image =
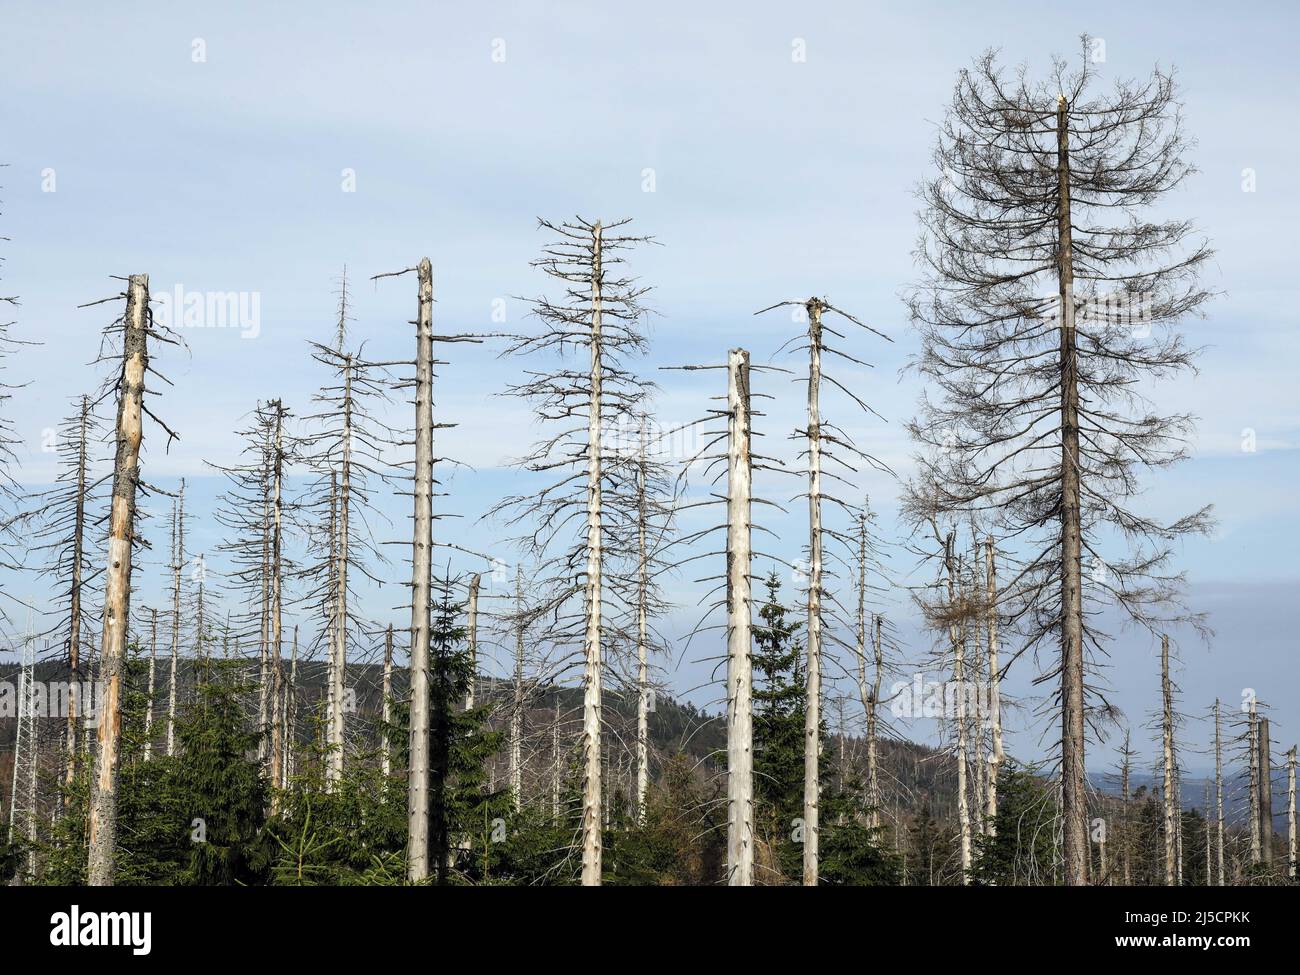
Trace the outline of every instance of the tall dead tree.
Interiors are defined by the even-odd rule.
[[[1164,524],[1131,509],[1144,469],[1163,468],[1183,458],[1193,422],[1188,414],[1156,415],[1144,400],[1147,380],[1191,369],[1196,352],[1185,345],[1175,326],[1210,297],[1195,278],[1211,252],[1186,220],[1153,221],[1146,212],[1190,173],[1173,77],[1159,70],[1141,84],[1120,83],[1105,97],[1088,93],[1095,76],[1086,41],[1077,70],[1057,60],[1047,82],[1031,84],[1024,69],[1008,79],[989,52],[961,74],[933,156],[940,175],[921,187],[923,230],[918,255],[925,277],[908,302],[924,348],[915,365],[940,394],[924,400],[912,434],[934,450],[922,477],[941,486],[943,507],[959,511],[981,508],[999,536],[1017,538],[1023,566],[1002,617],[1022,630],[1027,650],[1053,644],[1060,650],[1047,673],[1059,680],[1064,879],[1070,885],[1088,881],[1085,745],[1088,723],[1103,712],[1089,700],[1085,677],[1092,650],[1105,644],[1088,605],[1105,598],[1154,632],[1187,615],[1178,601],[1182,578],[1168,568],[1174,540],[1210,527],[1208,508]]]
[[[128,278],[125,314],[111,331],[121,331],[121,366],[116,383],[117,397],[116,442],[104,592],[103,628],[100,656],[100,678],[103,688],[89,816],[88,881],[93,887],[113,884],[117,838],[117,789],[122,710],[136,524],[137,491],[140,485],[140,463],[144,415],[153,415],[144,404],[146,375],[149,370],[148,338],[171,341],[154,330],[149,308],[148,275],[138,274]]]
[[[816,886],[819,880],[821,711],[824,629],[823,603],[825,598],[823,544],[827,533],[823,523],[823,504],[837,504],[848,510],[846,503],[823,491],[824,474],[824,464],[836,462],[845,473],[855,472],[852,462],[859,459],[885,471],[889,469],[859,447],[844,430],[822,419],[822,384],[824,380],[847,394],[862,411],[873,413],[863,400],[823,371],[823,355],[836,355],[851,363],[866,366],[861,360],[828,345],[826,333],[841,339],[845,337],[822,321],[828,311],[881,338],[888,338],[830,303],[825,298],[811,297],[802,302],[782,302],[759,311],[756,315],[780,307],[800,307],[807,322],[806,344],[795,348],[808,354],[806,427],[795,431],[795,437],[803,441],[807,472],[809,524],[807,555],[808,577],[806,633],[803,841],[803,885]],[[832,453],[838,447],[845,457]]]
[[[1287,753],[1287,796],[1288,814],[1287,875],[1293,883],[1297,878],[1297,832],[1296,809],[1296,774],[1297,746],[1293,745]]]
[[[184,536],[184,495],[185,483],[183,478],[173,508],[173,518],[171,542],[172,602],[172,629],[167,714],[167,756],[175,756],[175,735],[181,624],[181,573],[185,559]]]
[[[56,486],[35,496],[35,505],[21,518],[35,525],[31,535],[34,553],[43,558],[45,572],[56,581],[60,600],[55,627],[42,635],[61,641],[68,670],[69,690],[64,745],[64,784],[71,787],[76,773],[80,683],[82,678],[80,657],[84,613],[98,593],[102,565],[95,567],[102,557],[93,538],[87,539],[87,522],[98,521],[101,501],[98,490],[110,477],[95,477],[91,467],[96,461],[96,443],[102,439],[102,429],[90,396],[84,395],[77,398],[76,411],[59,425],[55,446],[59,468]]]
[[[1259,799],[1258,811],[1259,815],[1259,831],[1261,851],[1261,860],[1266,867],[1271,868],[1273,861],[1273,839],[1272,770],[1270,752],[1270,726],[1268,717],[1261,717],[1257,723]]]
[[[642,298],[648,290],[620,271],[624,251],[649,239],[619,233],[628,220],[607,224],[577,217],[566,223],[539,222],[554,238],[534,264],[562,287],[561,297],[536,299],[532,313],[543,324],[540,333],[515,337],[508,350],[511,355],[558,352],[566,358],[552,371],[531,373],[507,391],[535,403],[538,418],[560,424],[560,431],[537,444],[519,464],[527,470],[561,477],[532,495],[508,498],[496,509],[512,511],[511,524],[534,520],[536,529],[524,540],[539,568],[539,581],[549,593],[542,601],[554,607],[552,628],[544,638],[555,645],[581,647],[583,699],[582,884],[599,885],[602,872],[602,696],[606,645],[611,637],[614,614],[621,587],[610,585],[611,542],[616,550],[627,550],[634,493],[624,464],[606,464],[604,439],[611,431],[636,429],[648,384],[629,371],[626,359],[644,350]],[[586,351],[583,361],[571,361],[565,353]],[[580,597],[581,613],[567,610]]]
[[[414,511],[412,549],[412,588],[411,643],[409,667],[411,691],[408,790],[408,833],[407,866],[409,880],[418,882],[428,877],[430,741],[429,647],[431,630],[433,454],[433,346],[432,315],[433,291],[431,263],[426,256],[417,264],[418,302],[416,323]]]
[[[467,605],[467,648],[469,676],[465,702],[465,711],[474,710],[476,700],[476,693],[478,678],[478,623],[479,595],[481,583],[481,573],[472,573],[469,579]]]
[[[728,355],[727,530],[727,653],[728,885],[749,886],[753,884],[755,831],[754,826],[752,660],[751,512],[752,508],[752,480],[750,374],[748,351],[734,348]]]
[[[1177,885],[1178,865],[1181,859],[1176,852],[1176,819],[1181,816],[1176,783],[1176,760],[1175,755],[1173,693],[1169,670],[1169,638],[1164,634],[1161,645],[1162,726],[1164,846],[1165,856],[1165,885],[1173,886]]]
[[[1259,761],[1260,752],[1259,735],[1259,724],[1256,701],[1251,698],[1247,714],[1246,746],[1248,751],[1249,779],[1249,797],[1250,861],[1253,866],[1259,864],[1262,858],[1261,809],[1261,779]]]
[[[382,717],[381,750],[381,771],[386,780],[391,773],[391,744],[389,730],[392,719],[392,674],[393,628],[390,623],[385,632],[385,641],[381,712]]]
[[[1214,743],[1215,759],[1215,851],[1216,873],[1219,886],[1226,885],[1224,868],[1225,864],[1225,824],[1223,790],[1222,758],[1221,715],[1220,701],[1216,698],[1214,709],[1215,735]]]

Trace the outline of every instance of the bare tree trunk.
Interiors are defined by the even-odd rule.
[[[127,305],[123,321],[122,368],[119,381],[116,447],[106,573],[100,670],[104,686],[89,823],[88,882],[93,886],[113,885],[117,826],[117,782],[122,695],[131,584],[136,496],[139,473],[144,385],[147,366],[148,275],[131,275],[128,282]]]
[[[998,608],[994,541],[991,535],[985,539],[986,569],[986,627],[988,662],[988,677],[990,685],[990,712],[992,740],[992,750],[989,760],[985,817],[987,834],[993,837],[996,833],[996,819],[998,811],[998,779],[1004,755],[1000,701],[1000,690]]]
[[[560,697],[558,687],[555,691],[554,717],[552,727],[552,818],[558,821],[560,815],[561,771],[560,742],[559,730],[560,722]]]
[[[753,884],[754,831],[753,814],[752,647],[751,536],[752,484],[750,367],[748,351],[735,348],[728,353],[728,387],[727,628],[728,885],[749,886]]]
[[[1129,735],[1126,731],[1121,776],[1122,780],[1121,784],[1123,804],[1122,841],[1122,858],[1123,882],[1125,886],[1132,886],[1131,853],[1132,840],[1129,827],[1131,794],[1130,789],[1130,781],[1132,752],[1130,746]]]
[[[1172,689],[1169,674],[1169,642],[1166,634],[1162,639],[1161,662],[1163,757],[1163,797],[1165,874],[1166,885],[1176,886],[1177,843],[1175,818],[1178,813],[1174,766],[1174,743]]]
[[[1269,718],[1265,717],[1259,720],[1258,725],[1260,802],[1259,803],[1261,853],[1263,863],[1271,868],[1273,861],[1273,834],[1272,795]]]
[[[516,611],[515,634],[516,638],[513,698],[510,727],[510,783],[513,807],[517,813],[522,807],[522,750],[524,691],[524,618],[522,565],[516,565]]]
[[[964,663],[965,641],[964,627],[956,621],[957,601],[956,576],[953,555],[954,536],[950,532],[945,543],[945,561],[947,574],[949,626],[953,655],[953,681],[957,694],[955,719],[957,742],[957,810],[960,840],[960,862],[963,884],[969,883],[969,874],[972,864],[972,848],[971,821],[968,804],[967,785],[967,745],[965,677]]]
[[[469,679],[465,702],[465,711],[472,710],[475,706],[478,675],[477,633],[478,625],[478,605],[481,577],[479,573],[473,573],[469,579],[467,609],[467,638],[469,665]]]
[[[1261,818],[1259,757],[1260,753],[1257,715],[1255,701],[1251,699],[1248,715],[1249,774],[1250,860],[1253,866],[1261,862]]]
[[[1215,818],[1217,876],[1220,887],[1226,885],[1224,868],[1225,864],[1224,842],[1225,834],[1225,826],[1223,792],[1221,736],[1221,712],[1220,701],[1216,698],[1214,710],[1215,718],[1215,779],[1216,811]]]
[[[344,695],[347,652],[347,636],[349,544],[349,525],[352,435],[352,357],[345,355],[343,362],[344,384],[343,405],[342,460],[339,493],[337,559],[335,574],[336,595],[330,675],[329,756],[327,780],[335,783],[342,777],[344,762],[345,733],[344,724]]]
[[[644,417],[641,425],[637,477],[638,518],[637,535],[638,539],[637,640],[637,686],[638,690],[635,787],[636,822],[643,825],[649,785],[649,700],[647,620],[648,612],[648,585],[647,517],[646,438]]]
[[[175,731],[179,651],[180,645],[180,621],[181,571],[184,558],[184,496],[185,482],[182,478],[174,514],[173,537],[173,591],[171,655],[168,693],[167,756],[175,756]]]
[[[79,654],[82,607],[86,477],[87,467],[87,425],[89,410],[89,397],[83,394],[80,412],[77,472],[74,502],[73,547],[71,559],[71,581],[69,611],[69,635],[68,656],[70,669],[64,782],[69,788],[75,780],[77,761],[76,739],[77,735],[80,668]]]
[[[1079,452],[1078,387],[1073,273],[1070,167],[1067,106],[1063,94],[1058,101],[1058,269],[1059,285],[1062,461],[1061,465],[1061,603],[1062,819],[1062,853],[1066,885],[1087,885],[1089,850],[1086,816],[1084,680],[1081,562],[1082,555]]]
[[[602,752],[601,748],[602,690],[602,489],[601,425],[602,409],[602,290],[603,286],[602,227],[598,222],[593,229],[591,289],[591,351],[588,443],[587,558],[585,587],[584,694],[583,731],[584,781],[582,835],[582,885],[600,885],[602,873]]]
[[[822,568],[820,396],[823,305],[815,299],[809,301],[806,307],[809,318],[809,370],[807,400],[808,477],[809,487],[809,583],[807,609],[807,660],[804,755],[803,855],[803,885],[812,887],[819,883],[819,822],[821,723],[821,661],[822,639],[821,601]]]
[[[293,633],[289,677],[284,696],[284,719],[285,723],[284,746],[284,765],[282,779],[282,787],[287,789],[295,772],[297,689],[298,627],[294,626]]]
[[[389,733],[389,727],[392,719],[391,708],[392,681],[393,629],[391,623],[386,629],[382,695],[381,768],[385,780],[391,775],[391,743]]]
[[[147,707],[145,717],[145,731],[144,756],[146,761],[151,758],[153,749],[153,733],[156,686],[157,617],[157,608],[151,610],[151,630],[150,653],[148,668],[147,699]]]
[[[279,400],[272,404],[276,412],[275,443],[272,496],[273,516],[271,595],[271,693],[270,780],[277,789],[282,781],[283,761],[283,722],[282,709],[283,687],[282,662],[282,621],[283,599],[282,569],[283,473],[283,430],[284,408]],[[279,806],[273,792],[271,806],[273,813]]]
[[[1287,771],[1288,818],[1287,873],[1289,878],[1294,882],[1297,878],[1297,833],[1296,810],[1296,772],[1297,748],[1294,744],[1287,754]]]
[[[428,838],[430,753],[429,748],[430,695],[428,665],[430,641],[430,613],[432,536],[433,410],[432,403],[433,357],[432,311],[433,291],[431,263],[423,257],[418,266],[419,304],[417,322],[416,392],[416,429],[414,487],[414,534],[412,546],[412,604],[410,668],[411,694],[410,719],[410,754],[408,780],[408,879],[422,882],[429,874]]]

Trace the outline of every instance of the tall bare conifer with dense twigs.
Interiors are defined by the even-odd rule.
[[[1173,74],[1157,69],[1145,82],[1121,82],[1101,93],[1086,48],[1077,69],[1058,59],[1045,82],[1031,82],[1025,69],[1008,77],[991,52],[960,74],[934,153],[937,174],[920,188],[922,233],[917,254],[924,278],[910,296],[911,313],[924,347],[914,366],[931,385],[911,431],[932,449],[925,478],[940,486],[944,508],[977,511],[999,537],[1016,537],[1021,570],[1007,583],[1016,604],[1007,614],[1033,652],[1048,654],[1047,673],[1058,679],[1065,883],[1086,884],[1089,845],[1086,824],[1085,744],[1089,722],[1106,710],[1085,678],[1091,657],[1105,652],[1106,638],[1088,607],[1111,601],[1136,622],[1155,631],[1188,615],[1179,602],[1181,576],[1169,566],[1173,541],[1209,527],[1208,508],[1165,523],[1141,514],[1132,506],[1144,470],[1163,468],[1185,457],[1192,416],[1158,413],[1146,399],[1153,382],[1192,368],[1195,355],[1176,326],[1211,297],[1196,278],[1211,252],[1187,220],[1153,218],[1150,210],[1192,173]]]
[[[519,462],[520,467],[547,476],[548,482],[533,494],[505,499],[497,510],[508,513],[511,524],[532,523],[533,529],[523,542],[540,567],[538,581],[547,592],[543,602],[553,606],[553,624],[546,640],[582,652],[583,732],[582,883],[595,886],[601,882],[603,809],[601,728],[605,659],[621,594],[610,583],[610,550],[626,552],[636,491],[628,464],[606,463],[605,443],[617,430],[637,430],[649,384],[631,371],[628,360],[645,349],[643,298],[648,290],[623,271],[626,251],[650,239],[623,233],[628,219],[606,224],[577,217],[567,222],[538,221],[554,237],[534,264],[559,285],[559,295],[534,300],[533,315],[542,325],[537,333],[515,337],[507,351],[513,355],[558,354],[559,363],[525,373],[525,379],[507,391],[533,402],[538,418],[552,424],[553,431]]]

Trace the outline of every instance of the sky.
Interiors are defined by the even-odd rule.
[[[171,382],[152,405],[182,437],[165,452],[156,430],[146,434],[145,477],[170,489],[186,477],[196,519],[194,548],[211,551],[219,540],[208,513],[220,488],[208,463],[230,463],[240,450],[236,433],[258,401],[280,396],[301,417],[322,382],[305,343],[330,338],[341,270],[352,284],[354,339],[377,359],[412,355],[413,280],[368,278],[431,258],[439,332],[527,329],[525,300],[547,289],[531,262],[547,239],[536,218],[630,218],[658,243],[633,254],[631,270],[652,289],[651,349],[643,367],[662,387],[656,408],[665,427],[700,415],[721,374],[664,372],[660,366],[721,362],[738,345],[766,364],[799,327],[787,313],[752,314],[777,301],[824,294],[893,339],[853,336],[853,354],[873,364],[838,373],[885,421],[832,401],[827,411],[904,478],[912,466],[904,423],[915,411],[920,384],[902,369],[919,348],[899,296],[915,279],[916,183],[932,175],[933,137],[958,71],[988,47],[1041,73],[1053,54],[1075,56],[1082,32],[1104,41],[1103,80],[1146,75],[1155,64],[1177,67],[1197,172],[1164,206],[1195,221],[1217,250],[1203,280],[1217,295],[1203,320],[1187,322],[1189,341],[1204,347],[1198,373],[1148,391],[1162,407],[1200,416],[1191,461],[1149,480],[1143,508],[1165,517],[1213,502],[1220,524],[1213,537],[1180,546],[1192,607],[1210,613],[1211,641],[1175,632],[1189,770],[1207,766],[1205,712],[1217,696],[1233,708],[1250,687],[1269,705],[1282,750],[1300,736],[1293,602],[1300,589],[1293,551],[1300,540],[1297,290],[1291,247],[1298,216],[1294,184],[1295,8],[1266,2],[1241,12],[1187,4],[1090,3],[1087,13],[1039,4],[673,3],[627,9],[601,3],[353,4],[322,1],[295,13],[287,5],[154,3],[51,5],[10,0],[0,35],[0,293],[20,295],[13,335],[39,343],[9,360],[9,382],[27,382],[10,403],[27,485],[48,483],[54,468],[42,438],[105,371],[93,363],[111,306],[77,307],[119,292],[117,276],[147,271],[154,292],[237,292],[257,301],[256,328],[181,328],[187,349],[162,349],[155,363]],[[473,541],[512,562],[502,527],[478,520],[492,501],[523,483],[509,465],[538,433],[523,405],[498,395],[521,368],[491,342],[450,348],[438,380],[439,452],[467,464],[447,480],[445,540]],[[1156,734],[1143,726],[1159,688],[1158,645],[1146,635],[1117,633],[1106,677],[1145,761],[1156,761]],[[779,373],[762,373],[755,385],[778,398],[765,407],[770,440],[790,457],[802,390]],[[668,687],[716,707],[709,648],[694,644],[663,663]],[[1037,758],[1054,728],[1035,718],[1031,668],[1019,668],[1007,685],[1026,705],[1012,716],[1012,751]],[[702,587],[687,572],[667,583],[678,605],[663,628],[676,636],[691,628]],[[873,472],[860,480],[895,537],[897,481]],[[770,523],[784,557],[795,558],[804,529],[796,506]],[[912,661],[929,647],[899,592],[891,604]],[[50,599],[38,580],[0,580],[21,598]],[[162,571],[146,563],[140,596],[157,594]],[[399,532],[409,498],[380,502]],[[1092,751],[1093,772],[1113,762],[1113,741]],[[895,569],[903,585],[920,578],[901,554]],[[896,730],[921,740],[934,732],[923,722]],[[401,599],[371,595],[376,618]],[[799,489],[774,482],[763,487],[786,500]]]

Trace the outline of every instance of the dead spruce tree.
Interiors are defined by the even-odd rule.
[[[93,619],[103,561],[97,542],[100,533],[89,530],[91,525],[101,520],[102,488],[110,478],[95,473],[103,435],[102,425],[88,394],[77,399],[75,412],[62,421],[53,444],[60,469],[54,487],[37,495],[29,517],[36,526],[32,534],[33,551],[42,562],[45,576],[55,581],[58,593],[55,627],[44,635],[55,640],[63,649],[62,657],[67,663],[69,687],[65,730],[64,784],[71,787],[77,771],[77,734],[82,674],[80,659],[84,616]]]
[[[113,884],[117,838],[117,786],[128,625],[136,533],[137,495],[141,487],[140,464],[144,415],[156,420],[171,440],[176,435],[145,406],[146,378],[151,371],[148,341],[176,342],[155,326],[149,308],[148,275],[138,274],[129,276],[123,316],[106,331],[106,338],[120,338],[120,370],[115,383],[117,407],[116,438],[104,589],[99,679],[104,687],[98,729],[98,747],[93,774],[88,833],[88,882],[95,887]]]
[[[543,327],[535,334],[517,336],[507,348],[510,355],[558,354],[562,361],[549,371],[530,371],[507,392],[533,402],[538,418],[557,429],[518,462],[521,468],[547,476],[549,482],[531,495],[507,498],[498,507],[514,525],[532,521],[534,529],[523,539],[554,611],[548,641],[580,651],[583,671],[583,731],[582,884],[601,884],[603,806],[601,733],[604,662],[618,595],[607,583],[608,544],[625,550],[634,493],[623,465],[606,466],[602,446],[608,429],[636,429],[648,385],[628,369],[627,359],[645,349],[642,299],[648,290],[622,271],[625,251],[650,239],[621,233],[628,219],[606,225],[577,217],[567,222],[538,221],[555,238],[533,264],[559,284],[560,295],[535,299],[532,312]]]
[[[414,267],[372,276],[372,280],[414,273],[417,279],[417,316],[410,322],[416,330],[416,353],[413,361],[386,363],[382,366],[414,366],[414,375],[408,380],[398,378],[392,389],[413,389],[414,420],[409,439],[396,441],[395,448],[414,448],[410,476],[413,500],[413,529],[411,541],[410,712],[409,728],[407,877],[417,883],[429,877],[430,702],[429,654],[432,619],[432,575],[434,472],[434,430],[455,425],[435,422],[433,396],[435,343],[478,342],[482,339],[471,335],[434,335],[432,313],[434,288],[431,263],[426,256]]]
[[[332,375],[314,398],[316,412],[304,417],[303,454],[317,476],[303,505],[316,511],[317,529],[311,533],[315,552],[309,571],[317,579],[312,597],[318,604],[328,651],[326,702],[327,783],[336,783],[342,776],[345,758],[345,677],[350,651],[364,633],[376,630],[380,624],[359,617],[352,594],[355,577],[378,583],[375,565],[387,563],[371,529],[382,516],[373,502],[375,488],[395,486],[385,451],[396,443],[397,434],[377,417],[389,403],[393,382],[387,363],[372,362],[348,347],[349,297],[345,267],[341,281],[333,345],[311,342],[312,358]]]
[[[238,609],[231,617],[232,635],[237,645],[248,643],[257,647],[258,725],[265,739],[261,751],[269,781],[278,789],[283,783],[284,737],[284,684],[283,667],[284,617],[286,606],[294,601],[286,587],[301,574],[294,551],[286,543],[286,537],[300,534],[304,525],[300,505],[286,491],[289,468],[299,460],[299,439],[286,427],[291,415],[280,400],[270,400],[255,407],[248,426],[237,433],[244,442],[244,462],[227,466],[211,465],[226,479],[226,487],[219,497],[214,518],[226,533],[218,548],[226,560],[226,591]]]
[[[817,885],[819,870],[819,837],[821,718],[824,628],[823,603],[825,598],[823,549],[826,538],[833,530],[823,524],[823,504],[828,501],[852,515],[851,505],[823,488],[823,477],[853,487],[851,478],[860,462],[889,473],[889,468],[858,446],[843,428],[822,419],[822,380],[843,392],[862,411],[879,417],[864,400],[824,371],[823,356],[830,355],[869,369],[869,364],[828,343],[827,335],[846,342],[846,337],[823,321],[829,312],[867,332],[888,340],[887,336],[866,325],[852,315],[831,305],[825,298],[811,297],[802,302],[784,301],[760,310],[757,315],[783,306],[799,309],[794,320],[807,322],[806,344],[786,343],[792,353],[808,352],[807,378],[795,381],[806,383],[807,401],[806,427],[796,430],[793,437],[803,441],[808,483],[809,539],[806,554],[808,573],[806,639],[805,765],[803,821],[803,885]]]
[[[1086,51],[1077,70],[1058,60],[1047,82],[1032,84],[1024,71],[1008,79],[990,52],[961,73],[933,155],[939,174],[921,187],[923,229],[917,253],[924,279],[910,296],[911,314],[924,348],[914,365],[940,395],[924,398],[912,434],[935,450],[927,476],[942,487],[946,507],[982,510],[998,535],[1019,539],[1022,568],[1010,586],[1017,604],[1003,616],[1022,630],[1027,649],[1054,648],[1048,672],[1058,678],[1065,883],[1086,884],[1089,846],[1086,819],[1085,741],[1089,722],[1098,715],[1086,685],[1087,660],[1106,643],[1088,607],[1109,598],[1131,619],[1154,630],[1185,615],[1178,601],[1181,577],[1169,568],[1171,542],[1209,527],[1208,508],[1164,524],[1131,508],[1144,469],[1165,467],[1184,457],[1193,418],[1184,414],[1159,415],[1143,400],[1148,382],[1192,368],[1194,356],[1175,326],[1210,297],[1197,283],[1197,271],[1212,253],[1186,220],[1153,220],[1146,212],[1190,174],[1173,76],[1158,70],[1141,84],[1119,83],[1106,95],[1091,94],[1095,73]]]

